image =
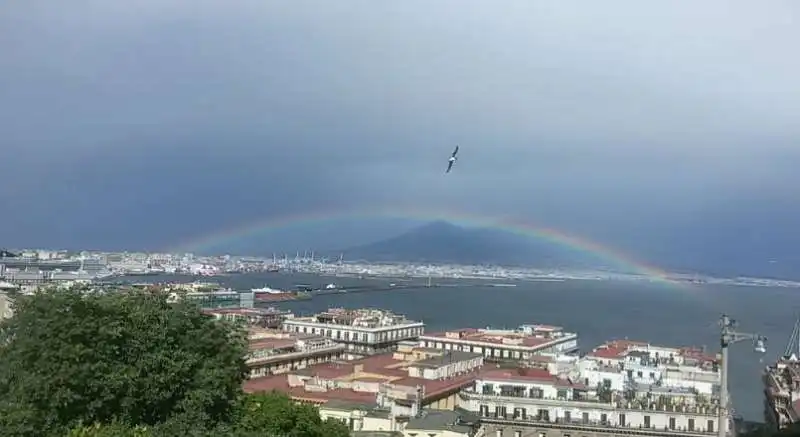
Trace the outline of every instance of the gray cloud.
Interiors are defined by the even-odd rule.
[[[120,228],[132,235],[152,235],[151,245],[172,235],[198,233],[286,210],[401,204],[480,212],[485,215],[518,215],[623,243],[626,236],[633,244],[661,228],[684,226],[698,216],[725,221],[717,212],[761,198],[769,205],[797,205],[795,164],[800,158],[800,59],[793,54],[800,12],[794,2],[709,1],[691,4],[620,1],[575,5],[562,2],[409,1],[391,2],[145,0],[134,3],[76,0],[67,7],[40,0],[7,4],[0,19],[0,128],[5,155],[0,170],[15,182],[0,187],[0,207],[29,212],[0,237],[75,242],[90,238],[98,220],[114,224],[98,242],[128,243]],[[106,199],[108,209],[133,214],[139,204],[163,212],[145,223],[85,211],[98,198]],[[464,149],[456,172],[443,179],[444,159],[456,142]],[[219,205],[201,219],[175,219],[197,211],[209,196]],[[54,210],[65,218],[52,225]],[[31,198],[49,199],[31,207]]]

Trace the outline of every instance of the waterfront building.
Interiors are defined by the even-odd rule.
[[[720,377],[718,368],[719,356],[707,354],[696,348],[672,348],[625,340],[605,343],[574,362],[573,367],[500,369],[484,372],[474,387],[463,391],[460,396],[460,407],[479,415],[487,433],[508,436],[582,436],[615,434],[708,436],[716,435],[718,426]]]
[[[718,405],[711,403],[686,402],[668,397],[626,395],[612,392],[605,393],[576,381],[554,375],[542,369],[499,369],[483,373],[473,388],[463,390],[459,396],[459,407],[478,415],[488,431],[504,436],[554,436],[558,437],[631,434],[647,436],[682,435],[688,436],[715,435],[717,428]]]
[[[266,376],[283,374],[292,371],[304,369],[310,366],[342,359],[344,354],[344,345],[338,344],[327,338],[319,336],[294,334],[279,330],[250,328],[248,339],[248,355],[245,360],[250,370],[250,378],[257,378]]]
[[[537,324],[522,325],[517,329],[482,329],[468,328],[444,332],[424,334],[419,339],[421,346],[431,348],[473,352],[483,354],[487,361],[535,361],[536,357],[545,354],[557,355],[574,353],[578,350],[577,334],[564,331],[561,327]]]
[[[294,317],[283,322],[283,329],[289,332],[322,335],[345,345],[349,358],[357,358],[394,351],[399,343],[406,340],[416,339],[424,333],[424,322],[410,320],[404,316],[395,314],[388,311],[373,309],[361,309],[349,310],[341,308],[333,308],[324,312],[308,317]]]
[[[720,357],[716,354],[709,354],[698,348],[690,347],[676,348],[652,345],[647,343],[627,340],[615,340],[596,347],[578,362],[578,370],[584,383],[591,386],[603,384],[613,391],[622,391],[636,386],[647,387],[669,387],[675,394],[685,389],[709,398],[719,396],[721,377],[719,370]]]
[[[208,308],[201,311],[205,314],[215,318],[245,325],[254,326],[265,328],[279,328],[286,319],[292,316],[291,312],[287,310],[280,310],[274,307],[267,308],[218,308],[212,309]]]
[[[355,402],[370,406],[371,410],[381,411],[380,415],[389,421],[389,426],[372,430],[402,431],[412,418],[430,409],[455,411],[460,390],[473,384],[483,365],[483,355],[466,352],[433,350],[420,348],[408,341],[398,345],[397,352],[370,356],[356,361],[327,363],[266,378],[256,378],[245,382],[244,388],[245,392],[259,392],[277,390],[285,392],[298,402],[310,403],[324,408],[331,402]],[[367,430],[364,425],[352,424],[354,431]]]

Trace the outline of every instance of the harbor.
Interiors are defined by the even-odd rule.
[[[688,338],[696,339],[695,344],[714,346],[718,342],[708,324],[694,321],[713,320],[720,313],[712,307],[689,303],[675,295],[680,291],[666,291],[662,284],[594,281],[503,281],[462,278],[433,278],[429,288],[427,277],[416,278],[324,275],[280,272],[261,272],[202,278],[183,275],[157,275],[109,278],[97,283],[134,284],[144,287],[155,283],[190,284],[194,281],[200,294],[193,295],[199,304],[209,309],[218,308],[236,309],[247,308],[266,310],[273,306],[300,315],[312,314],[330,306],[388,308],[407,313],[426,321],[431,331],[446,331],[459,326],[474,326],[476,320],[500,329],[510,329],[532,318],[550,323],[574,326],[584,340],[599,344],[606,338],[622,338],[633,332],[642,332],[643,337],[658,343],[679,344]],[[783,306],[770,304],[771,300],[760,299],[754,304],[752,291],[738,287],[717,288],[704,283],[703,297],[728,301],[733,311],[747,314],[755,320],[774,320],[779,329],[762,327],[761,331],[770,338],[786,338],[796,317]],[[755,360],[743,359],[731,362],[731,370],[737,381],[731,388],[738,412],[747,418],[761,419],[764,415],[763,389],[759,377],[764,365]],[[311,298],[259,303],[248,298],[251,291],[266,286],[283,291],[308,290],[315,291]],[[613,315],[606,323],[595,323],[597,313]],[[648,311],[646,321],[642,318],[643,308],[660,308],[657,312]],[[513,283],[517,287],[497,287],[492,284]],[[780,288],[767,291],[773,294],[783,293]],[[223,291],[214,297],[209,291]],[[359,289],[380,291],[351,292]],[[325,288],[332,283],[336,288]]]

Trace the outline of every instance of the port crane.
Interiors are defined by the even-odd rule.
[[[717,427],[718,437],[727,437],[728,433],[729,417],[728,413],[730,409],[728,390],[728,366],[729,360],[728,349],[730,345],[745,341],[752,341],[755,352],[763,355],[766,351],[767,338],[762,335],[737,331],[738,322],[723,313],[719,321],[720,329],[721,362],[720,369],[720,404]]]

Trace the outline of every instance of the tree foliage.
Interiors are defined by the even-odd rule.
[[[347,426],[341,422],[333,420],[322,420],[316,407],[294,403],[289,397],[280,393],[275,392],[267,394],[245,395],[238,407],[234,422],[226,426],[221,424],[215,429],[211,430],[199,428],[190,422],[178,420],[171,420],[163,424],[150,428],[122,426],[117,424],[84,426],[73,429],[68,437],[171,437],[175,436],[206,437],[348,437],[350,434]]]
[[[333,420],[322,420],[315,406],[293,403],[289,397],[280,393],[274,392],[267,394],[250,395],[246,397],[241,406],[240,415],[236,429],[236,437],[247,437],[259,435],[289,436],[296,437],[349,437],[349,428],[341,422]]]
[[[99,428],[77,428],[75,436],[132,436],[139,432],[127,426],[150,426],[182,422],[207,429],[232,421],[236,403],[241,397],[241,385],[248,372],[243,358],[246,350],[244,334],[202,315],[192,304],[170,304],[163,294],[143,292],[104,294],[87,294],[85,289],[43,291],[31,296],[15,296],[14,316],[0,324],[0,426],[4,436],[64,436],[71,429],[88,423],[117,424]]]

